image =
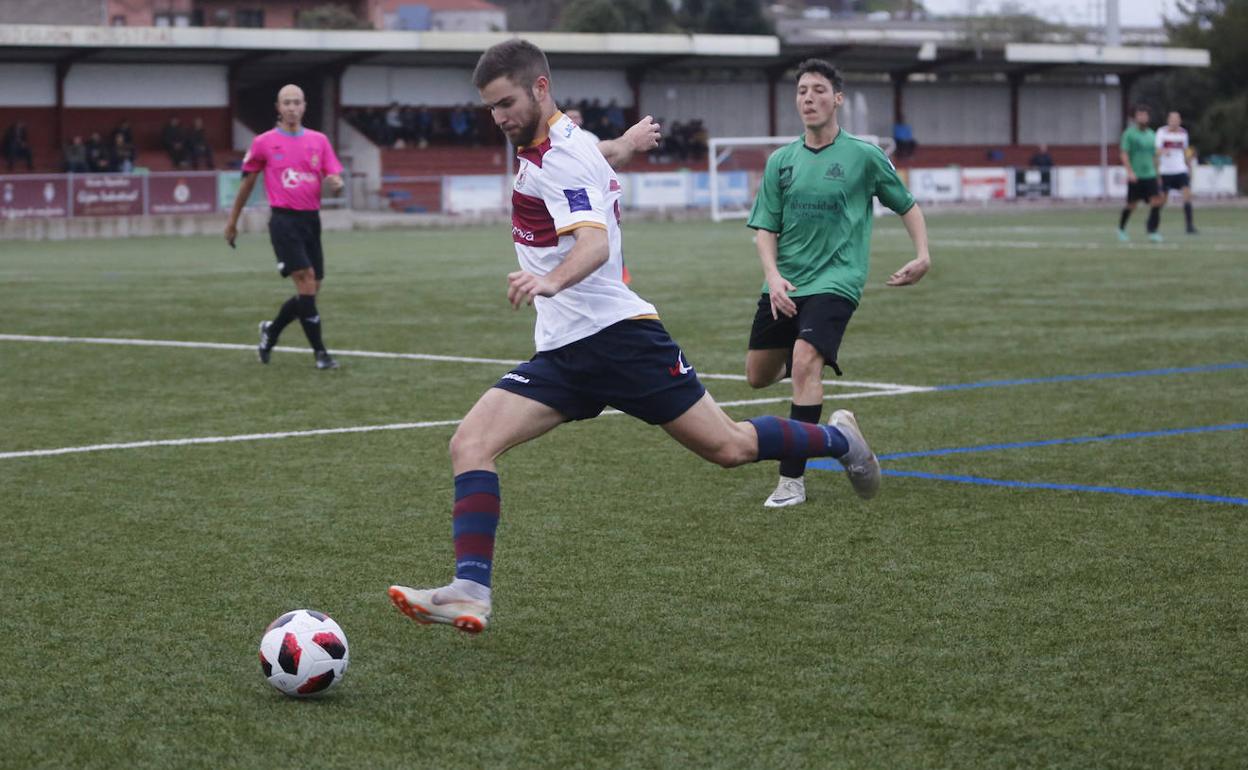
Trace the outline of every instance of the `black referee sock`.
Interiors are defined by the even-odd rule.
[[[298,297],[298,314],[301,325],[313,350],[319,352],[326,350],[322,340],[322,336],[320,318],[316,306],[316,295],[300,295]]]
[[[793,403],[790,409],[790,419],[807,423],[817,424],[821,421],[822,403],[813,405],[800,405]],[[806,458],[784,459],[779,463],[779,471],[781,476],[789,478],[798,478],[803,476],[806,465]]]
[[[276,345],[277,339],[286,326],[298,317],[299,313],[298,295],[292,295],[281,307],[277,315],[271,323],[268,334],[269,338],[270,346]]]
[[[1184,212],[1186,224],[1186,229],[1190,231],[1194,229],[1193,220],[1193,212],[1191,202],[1184,202]]]
[[[1146,229],[1151,234],[1156,232],[1158,228],[1160,219],[1161,207],[1154,206],[1150,208]]]
[[[1124,208],[1121,212],[1120,216],[1119,229],[1121,230],[1125,230],[1127,222],[1132,213],[1132,209],[1128,208]]]

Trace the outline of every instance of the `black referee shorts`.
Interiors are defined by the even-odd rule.
[[[298,210],[272,207],[269,230],[279,272],[284,278],[298,270],[313,268],[317,281],[324,278],[324,260],[321,242],[321,225],[318,210]]]

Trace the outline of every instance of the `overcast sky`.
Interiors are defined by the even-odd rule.
[[[1015,4],[1040,17],[1075,24],[1099,25],[1104,23],[1104,12],[1105,0],[1013,0]],[[1162,26],[1163,15],[1174,18],[1176,0],[1118,0],[1120,22],[1124,26]],[[1002,0],[923,0],[924,6],[931,12],[937,14],[965,14],[972,5],[979,14],[991,12],[1000,7]]]

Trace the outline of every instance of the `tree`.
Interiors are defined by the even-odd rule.
[[[1248,152],[1248,98],[1244,94],[1243,84],[1248,81],[1248,47],[1243,42],[1248,39],[1248,0],[1179,0],[1177,20],[1166,24],[1172,42],[1178,46],[1210,50],[1211,64],[1208,69],[1182,69],[1142,80],[1132,92],[1133,99],[1151,104],[1163,116],[1169,110],[1180,110],[1187,124],[1193,127],[1193,143],[1203,155],[1213,153],[1236,155]]]
[[[558,30],[569,32],[598,33],[629,32],[628,21],[621,7],[629,3],[618,3],[613,0],[574,0],[565,6],[559,17]]]
[[[705,23],[703,29],[695,31],[717,34],[769,35],[774,33],[771,23],[763,16],[760,0],[708,0],[706,4]]]

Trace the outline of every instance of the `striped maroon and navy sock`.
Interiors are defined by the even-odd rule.
[[[490,588],[495,535],[500,515],[500,487],[497,473],[483,470],[474,470],[457,475],[454,480],[455,498],[453,513],[453,535],[456,566],[455,577],[472,581]]]
[[[755,427],[758,438],[758,460],[784,460],[826,456],[841,457],[848,451],[848,441],[837,428],[823,424],[813,424],[772,416],[764,416],[747,420]]]

